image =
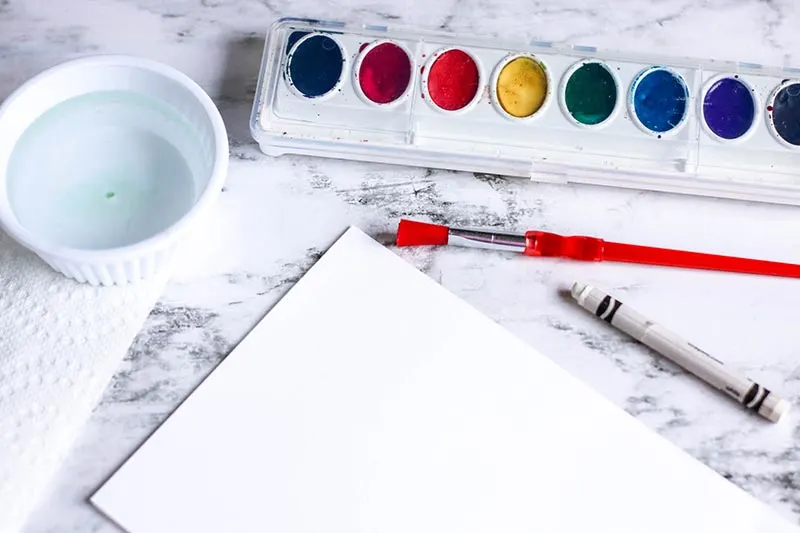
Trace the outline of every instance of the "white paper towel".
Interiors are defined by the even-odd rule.
[[[125,287],[95,287],[78,283],[54,272],[33,254],[19,246],[0,230],[0,533],[13,533],[19,530],[71,446],[166,283],[166,275]]]

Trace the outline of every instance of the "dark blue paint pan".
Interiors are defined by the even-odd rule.
[[[783,145],[792,148],[800,148],[800,80],[784,80],[772,93],[767,103],[767,121],[768,127],[775,138]]]
[[[347,57],[342,47],[334,37],[320,33],[304,33],[298,39],[296,34],[289,37],[290,47],[286,62],[286,80],[290,88],[300,97],[312,99],[322,99],[333,94],[339,89],[343,82],[347,65]]]

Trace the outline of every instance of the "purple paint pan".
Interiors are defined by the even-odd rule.
[[[758,104],[753,89],[736,75],[725,74],[712,78],[707,84],[702,101],[702,121],[708,132],[720,141],[730,141],[742,138],[751,131],[755,121],[756,111]]]

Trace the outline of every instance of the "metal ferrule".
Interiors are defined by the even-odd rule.
[[[524,253],[526,246],[526,237],[523,235],[518,235],[469,230],[457,229],[450,228],[448,234],[448,245],[453,245],[458,246]]]

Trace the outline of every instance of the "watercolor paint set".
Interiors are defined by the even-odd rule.
[[[251,133],[264,153],[274,156],[290,153],[527,177],[540,181],[584,183],[800,205],[800,69],[769,67],[755,64],[605,51],[583,46],[560,46],[545,42],[521,43],[397,27],[359,25],[300,19],[281,19],[272,26],[267,37],[251,119]]]

